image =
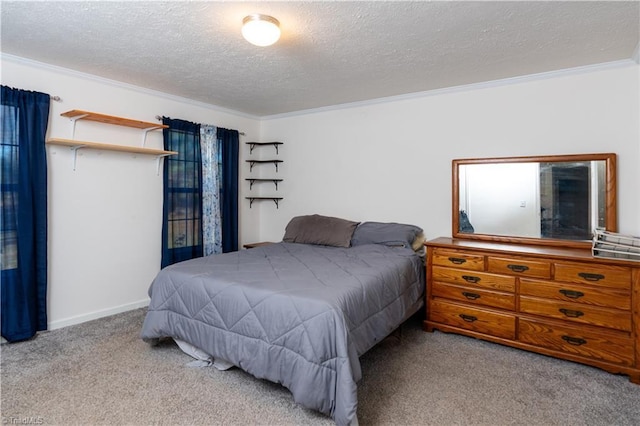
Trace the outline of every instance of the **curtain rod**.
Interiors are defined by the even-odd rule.
[[[54,101],[60,102],[62,101],[61,97],[56,95],[57,96],[51,96],[50,94],[50,99]]]
[[[162,120],[162,117],[158,115],[157,115],[154,117],[158,120]],[[245,133],[240,131],[239,130],[239,135],[245,136]]]

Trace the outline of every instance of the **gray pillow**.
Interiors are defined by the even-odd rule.
[[[357,227],[351,240],[351,245],[354,246],[368,244],[381,244],[391,246],[401,246],[409,248],[413,248],[414,241],[418,240],[420,236],[424,241],[423,230],[419,227],[413,225],[394,223],[368,222],[364,222]]]
[[[323,216],[316,214],[312,215],[293,217],[286,227],[283,242],[310,244],[323,245],[341,247],[350,247],[351,238],[359,222],[354,222],[339,218]]]

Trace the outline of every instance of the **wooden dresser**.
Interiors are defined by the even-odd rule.
[[[629,375],[631,382],[640,384],[640,262],[592,257],[590,249],[584,249],[506,244],[447,238],[439,238],[427,242],[427,316],[424,326],[426,331],[438,330],[457,333],[598,367],[611,372]]]

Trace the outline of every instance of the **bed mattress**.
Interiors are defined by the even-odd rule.
[[[151,300],[141,333],[143,339],[152,342],[158,338],[169,337],[180,339],[212,355],[228,361],[258,378],[266,379],[281,384],[289,389],[297,403],[329,415],[340,425],[348,425],[356,418],[357,400],[357,383],[361,377],[359,357],[389,334],[423,305],[424,271],[422,260],[411,249],[374,244],[345,248],[289,243],[277,243],[247,250],[195,259],[169,266],[160,272],[149,289]]]

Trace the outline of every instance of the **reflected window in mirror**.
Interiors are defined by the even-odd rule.
[[[460,238],[556,245],[584,246],[589,244],[595,227],[614,231],[616,227],[615,196],[615,154],[587,154],[580,155],[454,160],[453,165],[453,205],[453,236]]]

